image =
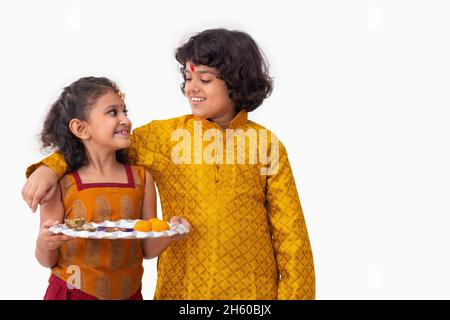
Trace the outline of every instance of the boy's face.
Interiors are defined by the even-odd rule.
[[[217,69],[202,65],[194,65],[189,60],[186,64],[185,77],[185,85],[184,89],[185,95],[188,99],[192,110],[193,115],[212,120],[233,117],[236,112],[236,107],[234,102],[229,98],[228,91],[225,82],[217,77],[218,73]]]

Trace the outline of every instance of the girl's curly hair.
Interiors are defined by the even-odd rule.
[[[182,66],[180,70],[184,78],[186,67],[186,62],[189,61],[196,65],[204,65],[212,68],[216,68],[219,72],[218,78],[225,81],[229,94],[230,99],[234,101],[238,110],[244,109],[249,112],[254,110],[262,104],[263,100],[271,94],[273,87],[273,82],[271,78],[268,74],[268,66],[263,54],[255,41],[247,33],[239,31],[232,31],[220,28],[221,29],[214,29],[206,30],[192,37],[182,45],[176,49],[175,58]],[[185,81],[181,85],[182,92],[184,93]]]
[[[81,140],[74,135],[69,128],[69,124],[72,119],[87,120],[90,107],[95,104],[99,97],[111,91],[122,94],[115,83],[108,79],[103,77],[83,77],[64,88],[60,96],[52,105],[46,117],[41,134],[42,147],[46,149],[55,150],[59,151],[63,155],[68,167],[69,171],[73,171],[87,164],[87,157],[85,152],[85,148]],[[116,152],[116,159],[122,163],[126,163],[127,158],[123,149]]]

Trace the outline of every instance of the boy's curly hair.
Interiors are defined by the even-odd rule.
[[[268,74],[268,66],[263,54],[257,44],[247,33],[239,31],[231,31],[223,28],[206,30],[192,37],[182,45],[176,49],[175,58],[182,66],[180,70],[184,77],[186,69],[186,62],[190,61],[195,65],[203,65],[217,69],[219,73],[218,78],[225,81],[229,94],[230,99],[234,101],[238,110],[244,109],[249,112],[254,110],[262,104],[263,100],[271,94],[273,87],[273,83],[271,78]],[[184,93],[185,81],[181,85],[182,92]]]
[[[69,124],[72,119],[78,119],[87,121],[90,107],[95,104],[99,97],[111,91],[115,92],[122,96],[122,94],[115,83],[108,79],[103,77],[83,77],[64,88],[58,99],[52,105],[48,113],[44,122],[43,129],[40,135],[43,149],[57,150],[63,155],[68,167],[69,171],[73,171],[87,164],[87,157],[85,152],[85,148],[81,140],[74,135],[69,128]],[[116,159],[122,163],[126,163],[126,154],[124,150],[120,150],[116,152]]]

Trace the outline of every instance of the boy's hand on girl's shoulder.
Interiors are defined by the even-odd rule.
[[[172,224],[182,224],[188,229],[192,228],[191,227],[190,223],[185,219],[177,216],[174,216],[168,221]],[[170,237],[172,240],[176,241],[184,239],[187,235],[187,233],[183,233],[185,234],[176,234]]]
[[[36,211],[38,204],[43,204],[51,198],[56,190],[58,178],[52,169],[44,165],[42,165],[33,172],[29,177],[23,187],[22,192],[22,196],[24,200],[28,205],[31,209],[33,213]]]
[[[63,244],[70,240],[74,240],[74,238],[61,234],[54,234],[49,231],[50,227],[58,224],[60,222],[56,220],[46,220],[42,225],[40,229],[38,238],[37,242],[37,246],[42,250],[46,251],[50,251],[58,249]]]

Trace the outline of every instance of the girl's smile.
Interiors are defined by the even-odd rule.
[[[119,127],[114,133],[114,135],[121,136],[128,138],[129,138],[130,134],[130,128],[128,127]]]

